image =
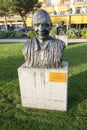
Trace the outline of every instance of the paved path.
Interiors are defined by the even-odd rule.
[[[29,39],[0,39],[0,42],[25,42]]]
[[[29,39],[0,39],[0,42],[25,42]],[[79,43],[83,42],[87,42],[87,39],[68,39],[68,43],[78,43],[79,41]]]
[[[79,43],[83,42],[87,42],[87,39],[68,39],[68,43],[78,43],[79,41]]]

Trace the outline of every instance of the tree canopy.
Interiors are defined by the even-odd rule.
[[[9,5],[11,5],[11,0],[0,0],[0,16],[5,16],[6,14],[6,16],[10,15],[10,12],[11,10]]]
[[[14,14],[15,16],[15,14],[20,15],[23,21],[25,26],[26,26],[25,20],[28,13],[29,14],[31,12],[32,12],[38,8],[42,7],[41,6],[41,4],[37,2],[39,1],[37,0],[0,0],[0,15],[2,16],[7,15],[5,16]]]
[[[13,14],[17,14],[21,16],[25,26],[26,26],[25,20],[27,15],[28,14],[41,6],[39,2],[38,4],[38,0],[18,0],[20,1],[16,0],[12,0],[11,9]]]
[[[24,16],[25,16],[36,8],[39,8],[40,7],[40,3],[38,3],[38,0],[18,0],[20,1],[16,0],[12,0],[12,4],[11,8],[13,12],[18,14],[23,17]]]

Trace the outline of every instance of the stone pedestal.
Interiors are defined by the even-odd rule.
[[[63,62],[63,68],[53,69],[48,69],[30,68],[25,68],[25,64],[24,64],[18,68],[18,72],[20,88],[21,96],[22,106],[27,107],[35,108],[46,109],[56,110],[67,111],[68,93],[68,64],[67,62]]]
[[[65,35],[56,35],[56,38],[64,41],[66,46],[68,45],[68,37]]]

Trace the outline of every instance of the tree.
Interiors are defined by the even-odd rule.
[[[73,11],[72,8],[70,8],[68,9],[69,17],[69,24],[71,27],[71,15]]]
[[[10,10],[9,4],[11,0],[0,0],[0,16],[8,15]]]
[[[6,20],[6,16],[15,15],[16,14],[21,16],[23,22],[25,27],[27,27],[26,24],[25,19],[26,21],[27,14],[31,13],[29,12],[34,12],[36,9],[41,7],[41,4],[37,2],[39,1],[37,0],[0,0],[0,16],[4,16],[5,18],[5,23],[7,23]]]
[[[0,0],[0,16],[3,16],[4,18],[6,31],[8,31],[7,24],[6,16],[9,16],[11,12],[11,10],[9,6],[12,1],[13,0]]]
[[[26,21],[27,13],[28,15],[31,11],[32,12],[38,8],[42,7],[41,6],[41,4],[37,2],[39,1],[37,0],[12,0],[12,3],[10,4],[11,6],[10,5],[11,13],[20,15],[23,21],[25,27],[27,27],[26,24],[25,19]]]

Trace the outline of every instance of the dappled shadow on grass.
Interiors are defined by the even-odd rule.
[[[84,44],[84,48],[81,44],[77,48],[77,45],[72,45],[66,48],[64,59],[69,62],[69,69],[71,74],[69,77],[69,88],[68,86],[69,92],[69,98],[68,111],[66,112],[62,112],[50,110],[45,110],[25,108],[21,106],[21,97],[19,87],[18,78],[18,74],[17,70],[20,65],[24,63],[24,58],[22,54],[18,52],[21,51],[20,47],[16,46],[11,46],[13,47],[2,52],[7,54],[3,55],[2,54],[2,59],[0,61],[0,129],[3,130],[7,130],[5,129],[12,130],[72,130],[86,130],[85,124],[86,120],[84,117],[85,114],[86,116],[86,112],[84,112],[85,106],[81,107],[77,110],[78,104],[82,105],[84,104],[80,102],[83,102],[87,97],[86,92],[87,94],[87,85],[86,81],[87,75],[86,66],[82,71],[77,71],[77,66],[80,66],[79,70],[82,66],[81,65],[86,63],[87,57],[87,48],[86,44]],[[72,68],[76,68],[74,73]],[[14,48],[13,50],[11,49]]]
[[[87,63],[87,43],[83,43],[81,44],[77,44],[73,45],[73,44],[66,47],[64,53],[64,58],[63,58],[65,62],[66,60],[69,64],[69,67],[74,67],[75,66],[76,67],[81,65],[85,63]]]
[[[86,82],[87,72],[85,71],[83,72],[73,76],[69,77],[69,88],[68,86],[69,90],[69,108],[72,108],[74,106],[76,107],[77,104],[86,98],[87,86],[86,88],[87,84]],[[1,83],[0,84],[5,84],[4,81],[8,82],[9,83],[11,81],[16,80],[14,79],[18,80],[18,73],[17,71],[18,67],[24,63],[24,59],[23,55],[18,55],[20,56],[16,55],[17,56],[13,55],[15,56],[5,57],[0,60],[0,79]],[[64,59],[67,61],[68,61],[69,65],[70,68],[80,66],[82,64],[87,63],[87,44],[82,45],[81,43],[80,46],[77,46],[77,44],[74,45],[70,45],[70,46],[66,48],[65,53]],[[70,47],[72,46],[72,48]]]
[[[17,70],[20,65],[23,64],[24,60],[23,56],[13,56],[15,57],[11,56],[9,57],[5,57],[1,59],[0,60],[0,80],[4,80],[2,81],[6,80],[4,81],[9,81],[14,79],[17,78]]]
[[[86,81],[87,77],[87,43],[82,43],[80,44],[72,44],[67,47],[66,47],[64,55],[64,60],[67,61],[68,61],[69,67],[69,80],[68,78],[69,82],[68,89],[69,90],[68,95],[69,95],[68,97],[69,101],[68,108],[70,109],[75,108],[75,110],[79,103],[80,103],[87,99],[87,86],[86,88],[87,84],[87,79]]]
[[[69,90],[68,95],[69,93],[69,98],[68,96],[69,100],[69,106],[68,107],[69,109],[75,107],[75,109],[78,105],[78,104],[87,99],[87,71],[85,71],[83,72],[81,74],[81,72],[78,74],[70,77],[69,80],[69,89],[68,87]]]
[[[21,42],[17,42],[19,43],[15,42],[0,42],[1,45],[6,44],[6,45],[9,44],[24,44]]]
[[[0,121],[1,129],[4,130],[8,129],[15,130],[59,130],[68,130],[72,129],[77,130],[77,127],[79,130],[83,130],[83,126],[85,127],[84,123],[81,129],[81,127],[82,126],[78,125],[82,123],[78,121],[77,122],[75,118],[76,114],[77,111],[75,111],[77,108],[78,104],[84,101],[87,97],[86,92],[87,94],[87,85],[86,81],[87,75],[87,71],[80,72],[77,74],[73,73],[69,78],[69,97],[68,112],[62,112],[49,110],[45,110],[25,108],[22,107],[21,104],[20,94],[18,80],[18,75],[17,70],[20,65],[24,63],[24,57],[20,54],[15,55],[15,52],[13,57],[13,55],[11,55],[7,57],[4,56],[1,60],[0,63],[0,88]],[[68,61],[70,65],[70,69],[79,65],[86,63],[86,55],[85,58],[83,55],[85,49],[86,53],[87,46],[86,45],[84,49],[82,46],[78,47],[71,46],[74,48],[70,48],[66,50],[65,59],[68,59],[65,61]],[[79,58],[78,63],[77,61],[79,54],[78,56],[77,51],[79,48],[79,52],[82,48],[81,56]],[[80,116],[82,113],[83,109],[80,113]],[[84,57],[84,58],[82,62],[82,59],[83,57]],[[78,119],[78,115],[79,115],[78,113],[77,117]],[[79,117],[79,121],[80,119],[81,117]],[[84,119],[82,117],[82,120],[81,121]],[[75,121],[74,122],[74,123],[71,122]],[[70,53],[70,57],[69,55]]]
[[[69,46],[78,45],[76,44],[80,45],[78,44],[85,44],[82,42],[75,42],[77,43],[73,42],[72,43],[68,43]]]

